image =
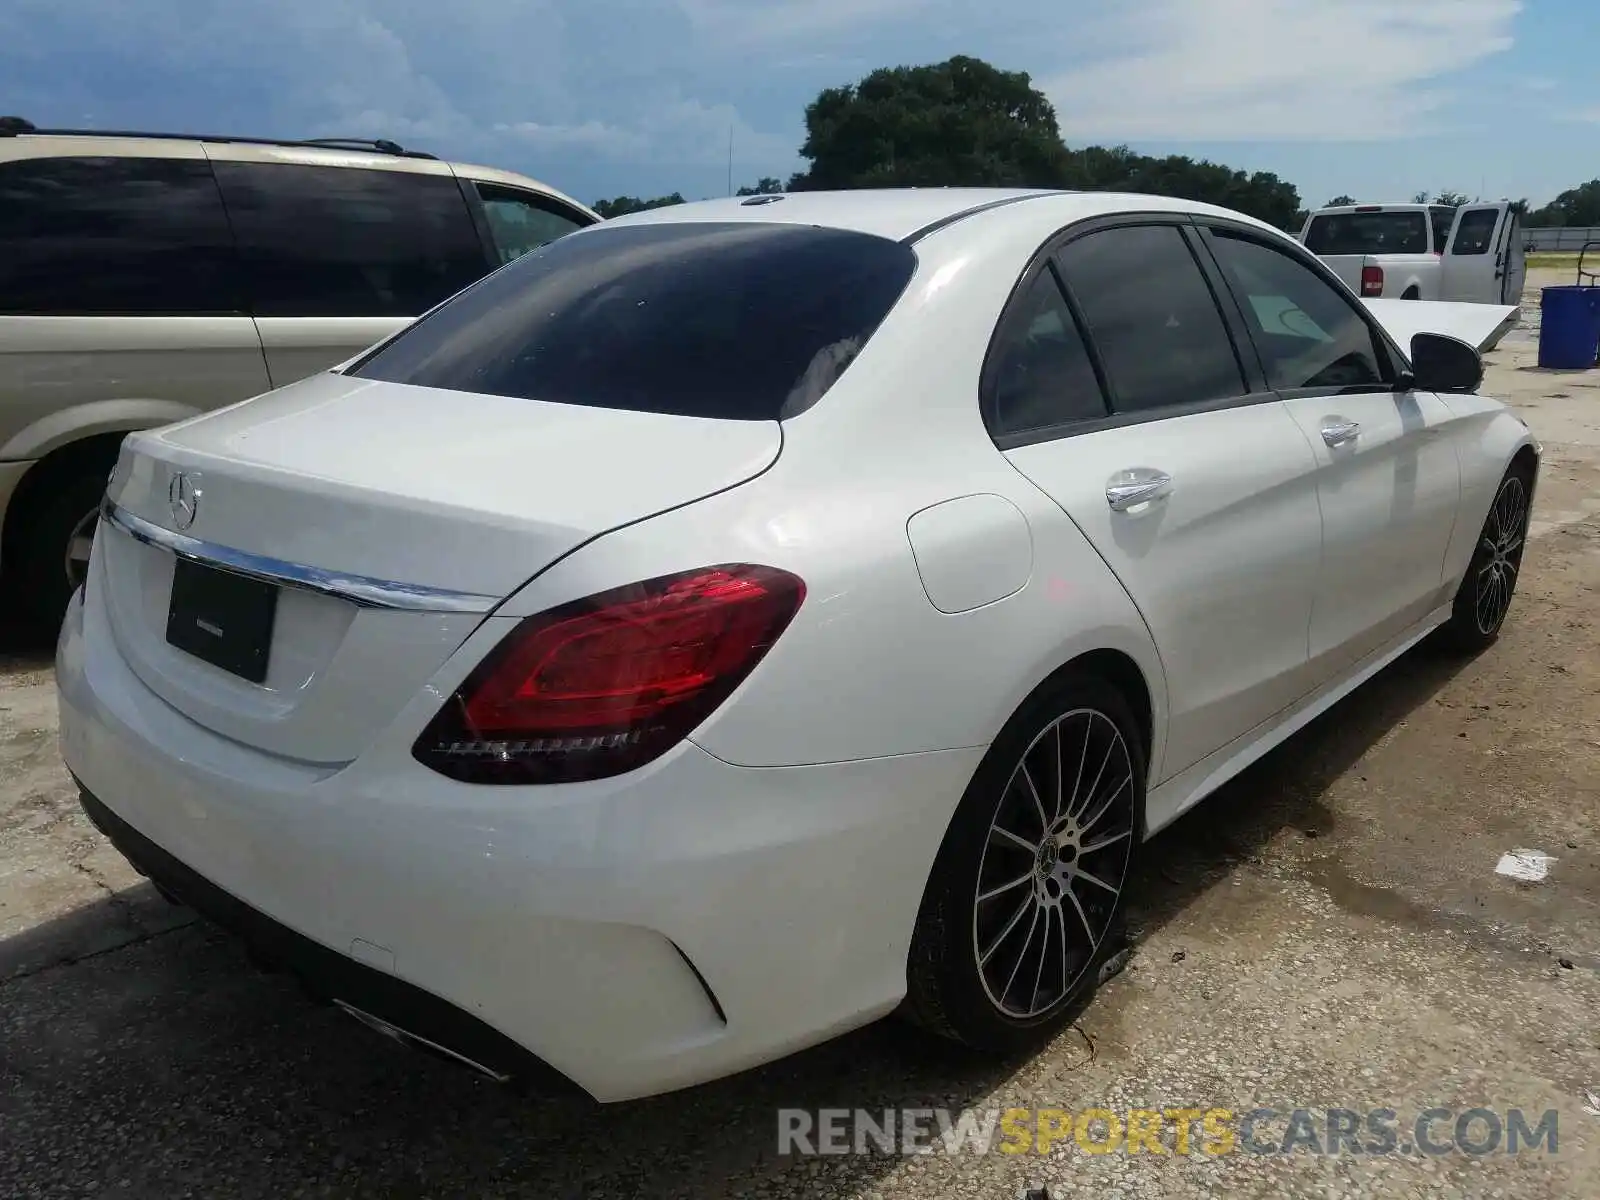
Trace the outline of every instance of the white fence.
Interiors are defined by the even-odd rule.
[[[1576,252],[1581,250],[1586,242],[1600,242],[1600,227],[1547,227],[1543,228],[1526,228],[1523,232],[1527,247],[1532,251],[1541,252],[1561,251]],[[1600,248],[1596,248],[1595,254],[1600,257]]]

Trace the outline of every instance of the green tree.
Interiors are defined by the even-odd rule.
[[[685,203],[684,197],[678,191],[668,195],[646,200],[631,196],[620,196],[613,199],[598,199],[593,206],[595,212],[605,219],[609,219],[626,214]]]
[[[1419,204],[1428,204],[1431,200],[1431,193],[1425,191],[1421,191],[1414,194],[1412,198],[1412,203]]]
[[[1600,225],[1600,178],[1560,193],[1550,204],[1527,214],[1527,224],[1534,227],[1569,226],[1581,227]]]
[[[960,56],[929,66],[880,68],[855,84],[825,89],[805,111],[807,136],[800,152],[812,165],[789,180],[789,190],[907,186],[1062,186],[1065,154],[1054,109],[1025,72],[1006,72],[969,56]]]
[[[1243,212],[1285,230],[1297,232],[1305,222],[1298,189],[1271,172],[1248,173],[1204,160],[1198,161],[1178,154],[1161,158],[1141,155],[1124,146],[1111,148],[1090,147],[1068,152],[1067,186],[1087,190],[1106,190],[1156,194],[1222,206]]]
[[[1452,191],[1441,191],[1434,196],[1432,203],[1439,205],[1451,207],[1458,207],[1473,202],[1466,194]]]
[[[737,190],[736,195],[741,197],[782,193],[784,189],[782,182],[778,179],[771,177],[761,177],[754,186],[742,186]]]
[[[1340,195],[1328,201],[1324,207],[1339,207],[1356,205],[1359,202],[1354,198],[1348,195]]]

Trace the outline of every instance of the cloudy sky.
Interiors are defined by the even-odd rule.
[[[0,0],[0,114],[20,114],[41,125],[150,128],[288,136],[384,136],[443,155],[532,173],[581,198],[680,191],[692,199],[726,192],[731,129],[735,185],[802,168],[803,109],[821,88],[854,81],[877,66],[926,63],[964,52],[1030,74],[1055,104],[1068,144],[1127,143],[1147,152],[1178,152],[1278,173],[1298,185],[1310,206],[1345,191],[1367,200],[1403,199],[1421,188],[1543,200],[1600,172],[1600,32],[1588,10],[1595,0],[970,0],[414,0]]]

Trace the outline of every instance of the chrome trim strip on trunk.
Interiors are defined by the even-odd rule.
[[[329,571],[217,545],[160,527],[116,505],[108,497],[101,504],[101,518],[139,541],[188,559],[281,586],[327,595],[366,608],[427,612],[486,614],[501,601],[497,597]]]

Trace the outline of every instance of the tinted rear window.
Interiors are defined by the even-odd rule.
[[[471,213],[455,177],[397,171],[278,163],[217,162],[214,167],[237,239],[255,316],[415,317],[489,272],[491,266],[472,221]]]
[[[1448,239],[1456,214],[1456,209],[1449,207],[1434,207],[1429,209],[1430,220],[1432,225],[1433,251],[1440,254],[1444,253]]]
[[[590,406],[737,420],[771,420],[802,409],[822,395],[856,356],[902,293],[916,266],[910,247],[876,236],[833,229],[761,223],[672,223],[590,229],[530,251],[418,322],[351,371],[358,378]]]
[[[202,160],[91,157],[22,159],[0,165],[0,313],[43,315],[212,315],[241,312],[235,251],[211,165]]]
[[[1318,255],[1357,254],[1367,255],[1430,252],[1431,244],[1429,219],[1423,211],[1404,211],[1318,215],[1313,219],[1306,235],[1305,246]]]

